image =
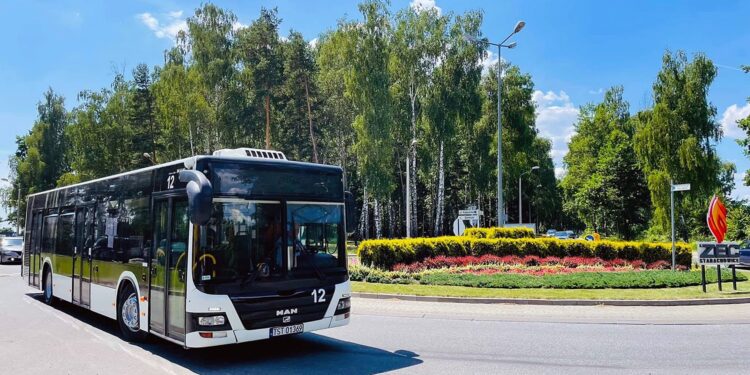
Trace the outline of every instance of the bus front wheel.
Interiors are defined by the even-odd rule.
[[[147,333],[140,330],[140,315],[138,297],[136,292],[129,282],[123,287],[118,296],[118,304],[117,318],[122,335],[125,340],[133,342],[143,341],[146,337]]]

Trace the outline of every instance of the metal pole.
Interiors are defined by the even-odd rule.
[[[519,214],[518,223],[522,225],[522,195],[521,197],[522,191],[522,176],[526,173],[522,173],[519,177],[519,188],[518,192],[519,196],[518,198],[519,208],[518,210]]]
[[[16,233],[19,237],[21,235],[20,232],[20,218],[21,198],[21,189],[20,182],[19,182],[17,187],[18,191],[17,211],[16,226]]]
[[[411,237],[411,216],[410,193],[410,162],[411,144],[409,150],[407,151],[406,166],[406,236],[407,238]]]
[[[497,144],[498,148],[497,155],[498,172],[497,181],[497,206],[498,224],[500,227],[504,227],[505,221],[503,206],[503,186],[502,181],[503,177],[502,158],[502,136],[501,113],[502,77],[502,72],[501,45],[498,43],[498,67],[497,71],[498,87],[497,118],[498,135]]]
[[[671,215],[671,229],[672,251],[672,270],[675,271],[676,267],[676,262],[675,239],[675,234],[674,211],[674,187],[673,180],[670,180],[670,193]]]

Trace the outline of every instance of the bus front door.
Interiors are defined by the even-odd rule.
[[[188,256],[188,238],[189,228],[187,199],[180,197],[169,197],[154,199],[154,238],[150,268],[151,275],[150,282],[150,331],[181,341],[185,340],[185,303]]]
[[[90,299],[92,260],[92,253],[95,206],[85,206],[76,208],[75,225],[75,239],[73,257],[73,285],[72,296],[73,302],[85,306],[90,306]]]

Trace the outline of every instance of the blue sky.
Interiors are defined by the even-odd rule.
[[[632,112],[649,105],[652,85],[665,50],[684,50],[689,54],[704,52],[719,66],[719,74],[711,88],[710,99],[717,108],[717,120],[725,126],[726,137],[717,146],[721,157],[738,165],[738,183],[750,164],[733,139],[742,136],[733,121],[750,113],[750,75],[739,72],[739,64],[750,64],[750,30],[747,17],[750,12],[750,1],[483,1],[414,0],[425,6],[435,6],[446,12],[460,13],[474,9],[482,9],[485,17],[483,28],[484,35],[496,40],[506,36],[518,20],[526,20],[526,27],[515,39],[519,46],[502,56],[532,75],[538,91],[535,95],[539,113],[537,124],[542,134],[553,140],[553,156],[559,168],[580,105],[601,99],[603,91],[614,85],[623,85]],[[68,109],[77,104],[76,94],[83,89],[98,89],[109,86],[116,71],[130,72],[137,63],[162,64],[164,51],[173,44],[172,35],[184,25],[184,19],[200,5],[200,1],[136,1],[130,2],[40,1],[0,2],[0,44],[5,52],[0,56],[0,123],[3,135],[0,139],[0,176],[7,176],[7,156],[15,150],[15,136],[27,133],[36,117],[36,105],[48,86],[65,96]],[[257,17],[260,7],[278,7],[282,22],[281,31],[298,30],[309,40],[334,27],[340,18],[358,18],[356,2],[350,1],[215,1],[238,15],[240,23],[247,24]],[[409,6],[412,0],[392,1],[393,11]],[[750,190],[739,183],[735,196],[750,197]]]

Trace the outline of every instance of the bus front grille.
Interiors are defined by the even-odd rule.
[[[232,301],[245,329],[247,330],[274,327],[308,322],[322,319],[331,302],[335,286],[328,287],[299,290],[289,295],[269,295],[246,297],[232,297]],[[314,302],[313,290],[325,289],[325,301]]]

